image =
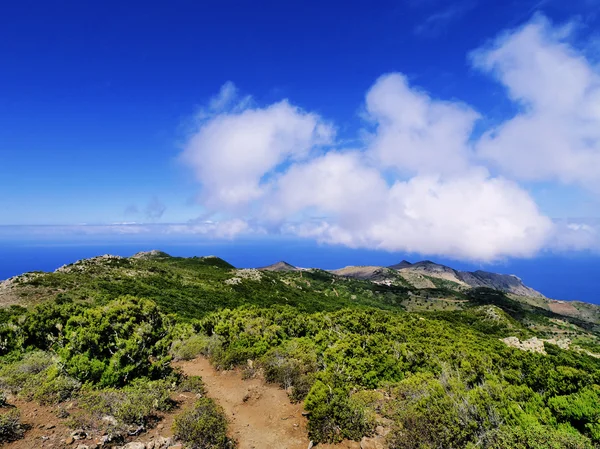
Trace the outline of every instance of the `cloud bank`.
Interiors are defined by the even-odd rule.
[[[411,83],[401,72],[382,75],[366,93],[360,144],[348,149],[335,136],[335,126],[315,112],[306,111],[286,100],[260,107],[247,97],[240,99],[233,83],[227,83],[200,116],[180,158],[193,171],[201,186],[200,200],[209,218],[233,224],[226,236],[259,228],[265,232],[280,232],[351,247],[425,253],[473,260],[488,261],[508,256],[529,257],[544,248],[585,248],[597,244],[595,229],[574,223],[559,225],[542,214],[521,181],[546,181],[578,184],[590,190],[600,189],[600,77],[598,69],[570,44],[568,28],[554,28],[545,18],[537,17],[523,27],[506,33],[470,55],[473,67],[496,78],[519,108],[518,113],[476,139],[472,132],[481,114],[468,104],[436,98]]]

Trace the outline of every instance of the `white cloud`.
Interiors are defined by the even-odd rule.
[[[474,125],[479,115],[469,106],[460,103],[434,100],[428,94],[410,86],[405,76],[396,73],[386,75],[380,78],[369,91],[366,98],[366,107],[369,118],[376,123],[377,128],[370,144],[370,149],[383,165],[412,173],[453,173],[464,171],[469,165],[470,152],[468,142]]]
[[[475,141],[472,131],[481,114],[462,102],[440,100],[410,84],[404,74],[394,73],[381,76],[366,93],[363,138],[358,148],[345,148],[334,140],[334,128],[317,114],[304,111],[286,100],[260,108],[247,99],[236,103],[237,89],[231,83],[224,86],[186,145],[182,157],[194,171],[202,186],[202,200],[208,215],[220,218],[219,228],[206,223],[191,232],[231,237],[240,232],[282,232],[347,246],[420,253],[483,261],[513,256],[529,257],[546,248],[565,249],[600,248],[597,228],[577,223],[555,223],[541,213],[531,196],[515,179],[579,182],[591,188],[600,180],[600,95],[597,71],[565,41],[569,28],[555,29],[545,19],[537,18],[525,26],[502,37],[472,55],[475,66],[494,75],[507,87],[510,98],[519,104],[521,112]],[[491,175],[490,164],[501,169],[501,175]]]
[[[388,187],[379,173],[358,160],[355,154],[339,155],[328,155],[291,170],[279,182],[283,187],[276,202],[277,210],[290,214],[307,209],[326,216],[319,220],[303,220],[296,224],[288,224],[285,229],[305,237],[315,238],[320,241],[353,247],[374,248],[396,251],[417,252],[477,260],[491,260],[506,256],[530,256],[539,250],[551,233],[552,227],[550,220],[542,216],[528,194],[513,183],[502,179],[489,179],[484,171],[474,171],[457,178],[443,180],[437,176],[417,176],[405,182],[399,181]],[[302,187],[310,179],[310,188]]]
[[[493,74],[507,89],[509,97],[521,105],[521,111],[513,118],[486,133],[478,143],[477,149],[480,156],[494,163],[506,174],[525,180],[556,180],[566,183],[578,183],[594,190],[600,189],[600,71],[569,43],[570,27],[555,28],[543,17],[539,16],[530,23],[497,39],[489,46],[475,52],[472,59],[476,67]]]
[[[201,121],[198,128],[186,145],[181,159],[192,168],[203,187],[203,200],[208,208],[237,208],[259,198],[263,193],[262,177],[284,162],[305,159],[313,147],[330,142],[335,131],[317,115],[305,112],[285,100],[263,108],[246,108],[240,111],[222,112]],[[231,103],[230,94],[233,87],[227,87],[220,97],[226,97],[227,101],[215,100],[220,105]]]

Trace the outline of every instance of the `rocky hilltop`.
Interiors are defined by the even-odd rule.
[[[403,272],[410,272],[417,273],[428,276],[453,282],[459,285],[469,287],[484,287],[493,289],[520,296],[539,298],[546,298],[543,294],[525,285],[520,278],[514,275],[508,275],[495,273],[479,270],[473,272],[456,270],[450,267],[427,260],[412,264],[407,261],[388,267]]]
[[[276,263],[268,266],[258,268],[259,270],[264,271],[274,271],[278,272],[297,271],[300,269],[284,261],[280,261]]]

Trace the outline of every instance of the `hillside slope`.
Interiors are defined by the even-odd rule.
[[[69,431],[89,444],[114,437],[113,445],[144,441],[165,434],[164,425],[174,422],[172,444],[205,447],[194,438],[209,439],[214,449],[231,449],[231,439],[239,439],[238,447],[284,447],[345,442],[339,447],[407,449],[440,447],[498,449],[508,447],[543,447],[592,449],[600,444],[597,409],[600,399],[600,328],[596,306],[515,295],[483,286],[471,287],[459,278],[460,272],[426,261],[396,269],[380,267],[348,267],[335,272],[312,269],[295,270],[282,263],[265,270],[239,269],[216,257],[177,258],[155,250],[126,258],[106,255],[80,261],[47,273],[30,273],[2,282],[0,302],[0,419],[0,444],[17,438],[19,448],[52,434],[45,447],[65,447]],[[36,402],[45,417],[56,415],[58,420],[32,432],[19,423],[35,422]]]

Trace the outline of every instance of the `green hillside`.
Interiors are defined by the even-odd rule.
[[[435,288],[413,288],[409,284],[351,279],[320,270],[276,271],[238,270],[217,257],[177,258],[159,252],[130,258],[101,257],[78,262],[51,273],[32,273],[3,282],[0,294],[0,384],[3,394],[59,407],[66,401],[76,401],[80,415],[71,417],[74,426],[99,431],[97,415],[108,410],[115,418],[114,426],[152,426],[152,416],[173,407],[169,393],[191,382],[172,368],[171,359],[188,359],[203,354],[219,369],[242,368],[251,376],[257,370],[287,391],[291,401],[303,401],[309,417],[309,437],[316,442],[333,442],[373,435],[377,426],[385,427],[388,448],[591,448],[600,446],[600,366],[597,322],[561,314],[488,288],[457,291],[438,281]],[[9,426],[0,424],[0,441],[15,438]],[[205,403],[202,410],[219,410]],[[149,400],[143,392],[154,391]],[[223,448],[231,443],[222,437]]]

